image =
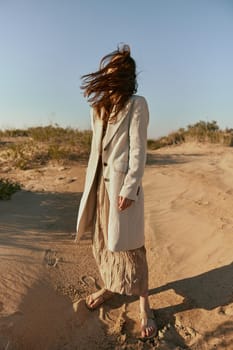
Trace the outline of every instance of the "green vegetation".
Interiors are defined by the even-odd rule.
[[[189,125],[185,128],[180,128],[178,131],[170,133],[169,135],[155,140],[151,139],[148,140],[148,149],[157,149],[166,146],[184,143],[185,142],[202,142],[217,143],[233,147],[233,129],[220,130],[219,126],[218,126],[216,121],[208,122],[200,121],[192,125]]]
[[[12,195],[16,192],[21,189],[21,187],[19,183],[15,183],[10,181],[11,180],[5,179],[0,178],[0,200],[5,200],[10,199]]]

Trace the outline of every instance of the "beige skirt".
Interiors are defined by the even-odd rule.
[[[117,252],[113,252],[107,249],[108,233],[109,200],[103,177],[101,157],[99,164],[96,177],[97,185],[97,193],[96,212],[95,227],[92,244],[93,253],[98,266],[105,288],[113,292],[129,295],[141,295],[148,291],[148,268],[146,256],[146,250],[144,246],[134,250]]]

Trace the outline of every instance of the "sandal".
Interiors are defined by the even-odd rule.
[[[157,336],[158,334],[158,329],[156,323],[154,314],[152,310],[149,310],[149,312],[144,311],[140,312],[141,326],[141,340],[145,340],[153,338]],[[144,336],[143,334],[144,332]]]
[[[94,310],[96,309],[106,301],[110,299],[114,294],[114,293],[104,288],[86,297],[85,301],[86,305],[89,310]]]

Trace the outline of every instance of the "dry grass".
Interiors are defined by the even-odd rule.
[[[0,162],[7,163],[11,162],[11,166],[24,170],[37,167],[46,164],[50,161],[55,161],[64,164],[74,161],[86,161],[88,157],[90,150],[92,134],[90,130],[80,131],[77,129],[59,127],[58,125],[51,125],[44,127],[39,127],[29,128],[25,130],[15,129],[0,131]]]
[[[43,127],[33,127],[26,129],[9,129],[4,131],[0,130],[0,163],[1,167],[8,166],[12,168],[17,168],[24,170],[35,168],[45,165],[49,162],[56,162],[60,164],[65,164],[75,162],[87,162],[90,151],[92,135],[90,130],[81,131],[77,129],[69,128],[63,128],[56,124]],[[191,141],[217,143],[229,146],[233,146],[233,129],[220,130],[216,121],[208,122],[201,121],[197,123],[178,130],[158,139],[148,139],[148,149],[157,149],[165,146],[178,144]]]
[[[202,142],[217,143],[233,147],[233,129],[220,130],[219,126],[218,126],[216,121],[208,122],[203,121],[199,121],[199,122],[192,125],[189,125],[185,128],[181,128],[177,131],[173,132],[168,135],[155,140],[151,139],[148,140],[148,149],[157,149],[166,146],[178,144],[191,141]]]

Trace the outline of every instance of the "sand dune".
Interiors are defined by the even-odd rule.
[[[83,187],[85,172],[85,166],[61,167],[50,165],[40,169],[21,171],[10,171],[3,175],[17,180],[24,184],[24,191],[16,193],[10,201],[0,201],[0,349],[14,350],[21,349],[45,350],[98,349],[158,349],[162,350],[185,349],[196,350],[233,349],[233,198],[233,150],[222,146],[199,144],[186,144],[179,146],[169,147],[148,153],[148,159],[144,179],[146,231],[146,243],[150,273],[150,300],[156,315],[159,328],[159,339],[145,344],[137,339],[139,335],[138,302],[134,297],[117,296],[95,312],[87,311],[83,298],[102,284],[92,255],[89,236],[78,245],[73,243],[77,209]]]

